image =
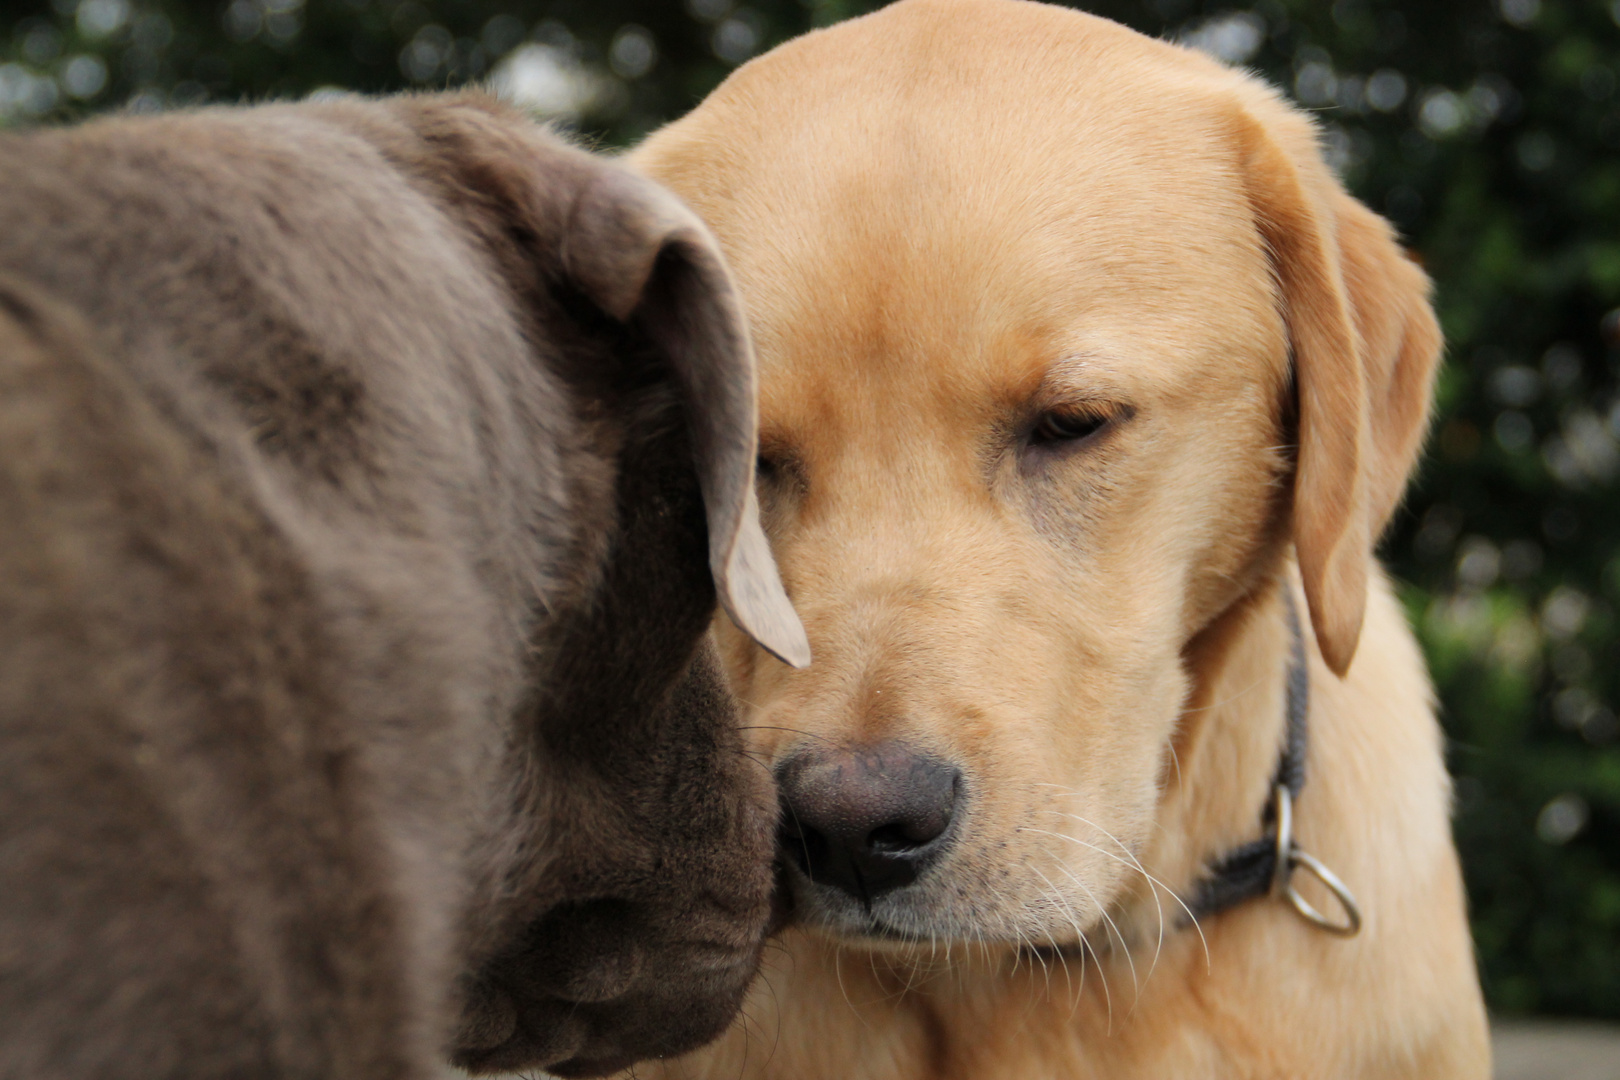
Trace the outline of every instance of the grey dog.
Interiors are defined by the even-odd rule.
[[[809,653],[756,520],[753,361],[730,281],[711,237],[675,199],[627,169],[584,153],[479,96],[424,96],[130,117],[0,137],[0,1077],[422,1077],[449,1058],[476,1071],[536,1066],[586,1076],[702,1043],[728,1023],[754,970],[771,913],[774,800],[767,775],[744,756],[706,633],[717,598],[733,620],[780,656],[802,665]]]

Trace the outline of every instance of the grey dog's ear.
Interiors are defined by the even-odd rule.
[[[323,113],[363,132],[482,236],[517,284],[535,272],[532,247],[561,253],[563,274],[603,313],[642,332],[663,355],[683,394],[708,523],[711,568],[720,603],[738,626],[790,665],[807,665],[810,649],[802,625],[787,598],[760,523],[754,487],[757,444],[755,361],[738,299],[716,242],[700,220],[664,189],[628,169],[570,147],[516,112],[481,94],[401,96],[388,100],[386,113],[404,123],[404,130],[384,122],[370,103],[338,101],[317,106]]]
[[[800,668],[810,663],[810,650],[801,622],[785,594],[768,542],[760,524],[754,484],[757,449],[756,366],[739,299],[714,237],[696,216],[667,191],[625,168],[608,168],[592,179],[574,204],[562,240],[564,266],[570,278],[609,316],[638,327],[661,350],[684,392],[708,522],[711,566],[720,602],[736,625],[781,659]]]

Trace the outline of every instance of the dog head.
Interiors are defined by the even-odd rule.
[[[1424,274],[1401,253],[1386,225],[1343,192],[1319,156],[1313,123],[1256,81],[1206,58],[1074,11],[1009,0],[905,0],[877,14],[806,36],[743,67],[692,114],[652,137],[634,160],[691,202],[720,238],[749,306],[761,359],[762,506],[784,577],[816,650],[815,668],[794,672],[730,631],[723,647],[759,750],[780,776],[797,913],[810,924],[871,943],[961,940],[1071,944],[1128,893],[1165,787],[1202,636],[1283,572],[1293,546],[1321,656],[1342,675],[1354,659],[1372,545],[1397,501],[1424,431],[1439,340]]]
[[[775,654],[803,664],[807,645],[775,571],[754,505],[755,374],[735,294],[712,237],[675,198],[626,169],[567,145],[515,112],[474,94],[207,109],[8,136],[0,157],[0,250],[12,501],[28,519],[1,587],[9,649],[4,753],[10,846],[0,924],[21,965],[0,996],[0,1072],[40,1072],[69,1059],[157,1073],[234,1071],[415,1076],[445,1050],[477,1070],[539,1066],[578,1076],[689,1048],[723,1029],[754,972],[773,908],[776,802],[769,773],[746,757],[707,634],[717,604]],[[119,820],[114,839],[90,841],[96,814]],[[67,551],[73,571],[35,570]],[[59,755],[52,739],[98,749]]]
[[[509,827],[493,836],[471,933],[476,963],[463,982],[465,1010],[452,1050],[456,1063],[479,1072],[540,1066],[560,1075],[604,1074],[641,1058],[678,1052],[714,1037],[730,1020],[757,965],[772,902],[775,802],[769,775],[744,754],[734,708],[706,635],[718,599],[732,622],[791,664],[809,661],[803,632],[783,593],[754,501],[755,393],[752,353],[732,285],[713,237],[675,198],[628,170],[568,146],[486,99],[399,100],[384,115],[364,105],[336,103],[331,115],[361,130],[475,237],[504,282],[528,342],[549,367],[575,418],[571,586],[554,594],[532,625],[530,687],[511,738],[515,769]]]

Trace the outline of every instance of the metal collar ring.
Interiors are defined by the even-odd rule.
[[[1295,844],[1292,835],[1292,798],[1286,785],[1279,783],[1274,786],[1274,809],[1276,828],[1276,856],[1271,887],[1272,896],[1284,900],[1305,920],[1318,928],[1345,937],[1355,936],[1361,930],[1362,918],[1356,898],[1343,881],[1319,860]],[[1344,921],[1334,921],[1308,902],[1294,887],[1290,878],[1296,868],[1303,868],[1325,886],[1334,897],[1343,912]]]

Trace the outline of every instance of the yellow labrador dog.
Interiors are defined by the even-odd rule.
[[[1380,219],[1345,193],[1320,157],[1314,123],[1253,77],[1091,16],[1020,0],[904,0],[876,14],[801,38],[745,66],[691,115],[652,136],[634,160],[685,197],[719,236],[751,311],[762,365],[762,504],[778,558],[818,662],[791,670],[735,630],[724,630],[727,660],[761,754],[782,783],[784,844],[797,920],[733,1030],[714,1048],[661,1066],[667,1077],[842,1079],[1487,1077],[1490,1054],[1448,818],[1449,789],[1423,661],[1371,549],[1398,501],[1424,435],[1440,341],[1426,280]]]

